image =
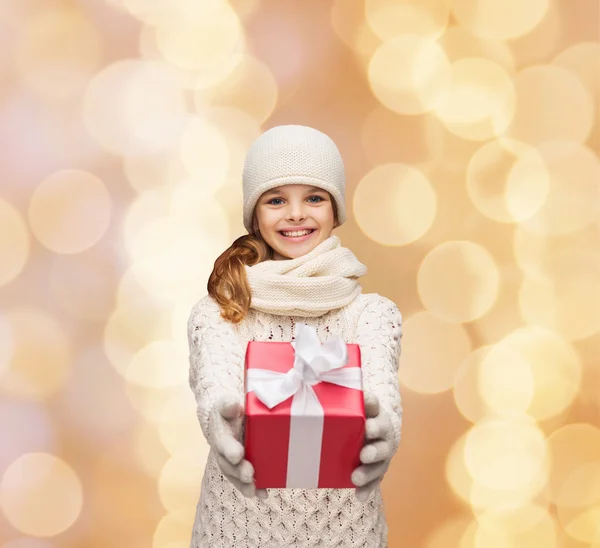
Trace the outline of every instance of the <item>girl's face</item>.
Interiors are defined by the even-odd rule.
[[[334,226],[334,216],[332,199],[328,192],[322,189],[303,184],[290,184],[274,188],[262,194],[257,203],[255,211],[256,219],[261,236],[274,251],[273,260],[293,259],[308,253],[323,241],[330,237]],[[287,233],[302,231],[302,236]],[[304,229],[310,229],[310,234],[305,235]],[[286,232],[287,236],[282,233]]]

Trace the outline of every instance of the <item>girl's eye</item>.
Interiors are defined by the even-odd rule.
[[[323,201],[323,198],[319,196],[315,195],[313,196],[312,196],[308,199],[316,198],[319,200],[311,203],[318,203],[321,201]],[[274,198],[267,202],[269,204],[277,205],[279,204],[274,204],[272,203],[276,200],[282,200],[279,198]]]

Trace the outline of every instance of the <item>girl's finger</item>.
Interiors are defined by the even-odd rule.
[[[353,484],[358,487],[364,486],[375,479],[382,476],[386,472],[388,463],[384,461],[379,463],[362,465],[353,471],[351,478]]]
[[[388,416],[384,413],[380,413],[377,417],[367,419],[365,425],[365,435],[367,439],[383,439],[387,437],[387,433],[391,430],[391,424]]]
[[[217,455],[217,462],[224,474],[235,477],[245,484],[253,483],[254,479],[254,470],[252,464],[246,460],[242,460],[238,465],[233,465],[220,455]]]
[[[356,498],[361,502],[365,502],[380,483],[382,478],[379,478],[374,480],[367,485],[356,488],[355,493]]]
[[[385,440],[381,440],[364,446],[360,453],[360,461],[364,464],[368,464],[390,459],[390,444]]]

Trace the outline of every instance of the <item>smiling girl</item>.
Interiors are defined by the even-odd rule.
[[[272,128],[256,139],[247,155],[243,172],[244,224],[249,234],[239,237],[216,261],[207,286],[208,294],[193,306],[187,325],[190,350],[190,385],[196,397],[201,428],[211,448],[206,465],[190,548],[222,548],[344,547],[379,548],[387,546],[387,524],[379,485],[400,443],[402,411],[397,372],[401,349],[402,317],[395,303],[377,293],[363,294],[358,279],[368,271],[332,231],[345,221],[345,178],[343,162],[335,143],[325,134],[305,126],[291,125]],[[361,347],[366,423],[366,434],[359,466],[351,476],[356,489],[255,489],[253,466],[243,456],[244,369],[245,350],[249,341],[293,341],[296,323],[305,323],[315,329],[322,343],[335,336]]]

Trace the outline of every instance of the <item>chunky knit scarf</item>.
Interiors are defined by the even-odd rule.
[[[342,246],[339,237],[332,235],[305,255],[294,259],[282,260],[267,260],[252,266],[245,267],[252,294],[251,308],[276,315],[293,315],[309,317],[320,316],[332,310],[342,308],[354,300],[363,291],[357,279],[368,272],[366,266],[359,262],[355,256],[349,249]]]

